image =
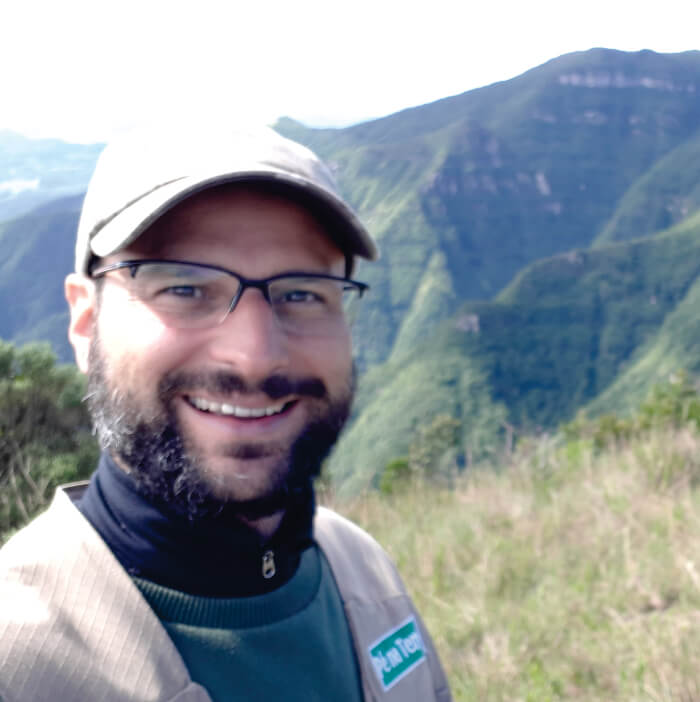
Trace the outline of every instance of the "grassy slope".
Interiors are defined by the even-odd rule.
[[[700,207],[700,132],[694,137],[680,145],[662,158],[631,187],[620,201],[615,213],[593,244],[599,246],[649,235],[665,229],[681,221]]]
[[[694,700],[700,696],[698,611],[700,607],[700,437],[688,431],[663,431],[596,456],[583,443],[559,447],[544,443],[524,447],[504,471],[474,471],[453,493],[418,485],[388,500],[375,494],[334,506],[369,530],[395,558],[437,643],[457,701],[576,700],[595,702]]]
[[[698,329],[697,299],[700,294],[700,212],[663,235],[588,251],[573,252],[530,265],[494,302],[469,303],[432,335],[413,334],[411,347],[395,353],[388,362],[372,369],[361,379],[354,422],[342,438],[330,462],[330,471],[348,493],[370,485],[390,459],[406,454],[417,428],[426,425],[438,414],[448,414],[462,421],[464,449],[480,459],[503,428],[504,419],[526,430],[555,426],[573,416],[579,408],[601,396],[595,411],[635,405],[653,383],[665,374],[682,367],[696,369]],[[430,289],[435,304],[450,292],[436,265]],[[478,333],[471,326],[478,319]]]

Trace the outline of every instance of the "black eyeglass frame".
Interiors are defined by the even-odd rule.
[[[238,291],[232,300],[226,314],[230,314],[235,308],[246,289],[253,288],[260,290],[268,304],[272,305],[268,286],[275,281],[291,277],[300,277],[314,279],[337,281],[345,284],[358,291],[358,299],[361,299],[370,286],[365,283],[345,277],[328,274],[303,271],[289,271],[262,279],[247,278],[234,271],[217,265],[173,259],[138,259],[116,262],[90,271],[88,276],[92,279],[98,279],[110,272],[123,269],[129,269],[131,277],[135,278],[140,266],[150,264],[170,264],[190,266],[194,266],[220,272],[230,276],[239,281],[240,286]]]

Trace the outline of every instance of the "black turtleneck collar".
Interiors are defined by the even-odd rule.
[[[193,523],[142,496],[129,475],[120,469],[108,454],[103,453],[97,469],[77,506],[98,532],[124,568],[131,574],[193,595],[213,597],[243,597],[270,592],[288,581],[297,569],[302,551],[312,544],[312,520],[315,506],[312,485],[291,500],[279,529],[266,543],[257,532],[225,509],[219,514]],[[271,577],[263,577],[263,571],[270,575],[272,561],[276,573]]]

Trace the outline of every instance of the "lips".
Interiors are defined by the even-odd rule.
[[[293,402],[282,402],[258,408],[245,407],[228,403],[212,401],[204,398],[194,397],[186,397],[188,403],[198,410],[212,414],[223,416],[229,416],[244,419],[257,419],[281,414],[293,404]]]

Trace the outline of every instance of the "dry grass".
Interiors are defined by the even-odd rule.
[[[415,483],[389,499],[376,494],[333,506],[368,529],[393,555],[435,639],[448,672],[456,700],[634,700],[691,702],[700,699],[700,538],[700,437],[689,430],[656,432],[635,443],[613,447],[598,455],[583,441],[557,446],[543,441],[523,447],[503,469],[472,471],[452,492]]]

